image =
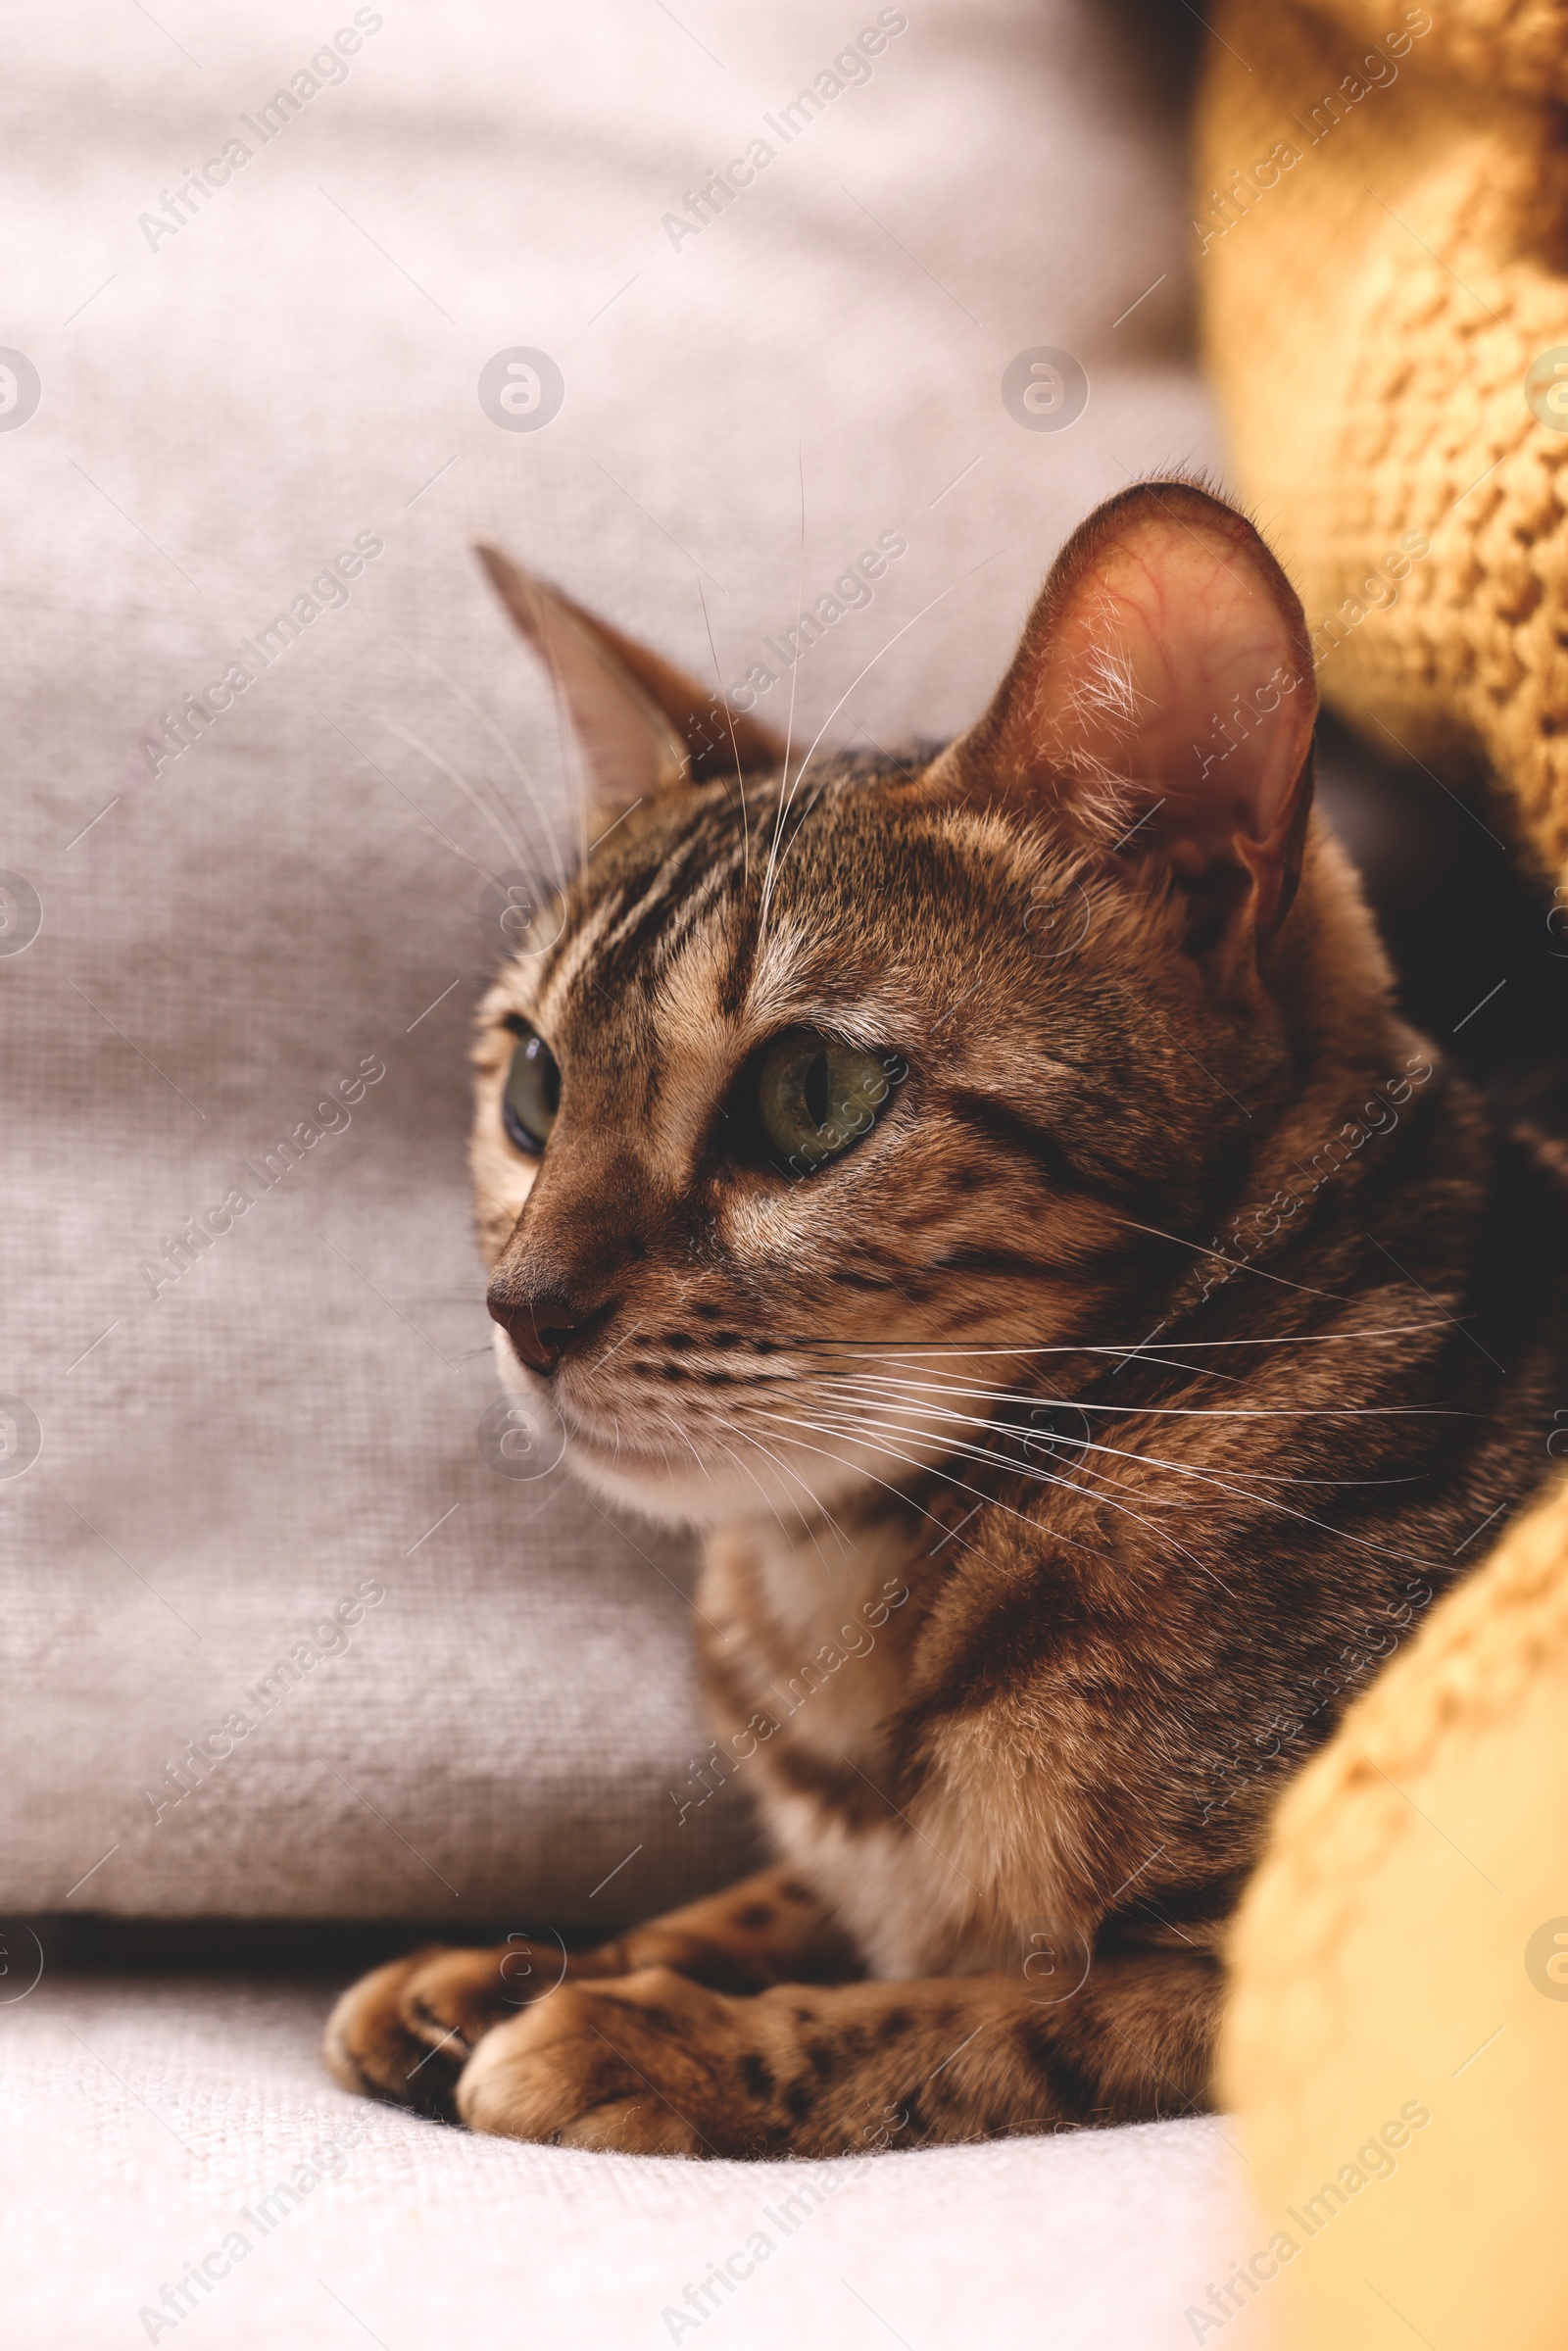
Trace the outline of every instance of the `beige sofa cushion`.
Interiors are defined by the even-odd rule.
[[[1041,571],[1071,523],[1136,469],[1209,454],[1208,412],[1186,354],[1180,85],[1134,16],[1073,0],[801,7],[377,8],[252,13],[87,0],[12,50],[7,338],[38,370],[37,413],[0,412],[11,681],[0,930],[4,1306],[0,1418],[1,1904],[147,1913],[504,1915],[583,1927],[678,1897],[744,1862],[744,1786],[685,1813],[705,1749],[687,1677],[688,1566],[679,1543],[613,1527],[560,1475],[501,1476],[480,1435],[497,1393],[463,1168],[469,1010],[498,951],[496,880],[571,853],[561,751],[540,684],[489,603],[465,538],[481,527],[701,673],[743,681],[859,553],[890,533],[907,546],[799,663],[796,726],[845,741],[956,728],[990,690]],[[1021,401],[1039,348],[1065,349],[1087,372],[1089,404],[1066,427]],[[718,217],[675,234],[688,190],[758,138],[776,151]],[[546,352],[564,385],[559,415],[529,430],[534,375],[480,374],[517,348]],[[176,750],[180,709],[241,667],[251,682]],[[206,1238],[173,1279],[166,1247],[212,1210]]]
[[[108,1984],[49,1977],[32,1996],[0,2012],[0,2257],[5,2260],[7,2343],[74,2351],[151,2342],[237,2351],[338,2351],[377,2342],[390,2351],[482,2343],[499,2351],[648,2351],[670,2343],[776,2351],[904,2342],[913,2351],[1032,2351],[1047,2341],[1085,2351],[1178,2351],[1195,2339],[1187,2315],[1256,2242],[1222,2124],[1195,2122],[821,2163],[717,2163],[612,2157],[480,2138],[345,2096],[326,2082],[315,2055],[326,1996],[306,1989],[172,1980]],[[183,2315],[160,2328],[164,2293],[195,2271]]]

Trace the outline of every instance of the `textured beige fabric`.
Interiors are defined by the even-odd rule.
[[[498,944],[478,916],[488,877],[569,854],[561,755],[540,685],[490,605],[464,539],[483,527],[699,672],[732,681],[882,532],[908,550],[800,663],[795,727],[854,740],[957,726],[991,689],[1040,573],[1070,524],[1133,470],[1210,455],[1207,410],[1185,351],[1180,91],[1137,17],[1072,0],[922,5],[710,225],[674,240],[662,220],[878,21],[866,5],[383,6],[337,81],[315,59],[354,10],[86,0],[8,50],[8,342],[39,371],[38,413],[0,436],[9,715],[1,863],[38,893],[42,932],[1,962],[4,1324],[0,1383],[42,1426],[37,1463],[0,1482],[1,1909],[544,1917],[568,1927],[646,1910],[736,1870],[745,1855],[744,1788],[726,1788],[676,1825],[704,1747],[689,1690],[680,1546],[613,1528],[558,1476],[514,1483],[489,1467],[476,1432],[497,1392],[463,1172],[466,1022]],[[1000,396],[1007,363],[1039,345],[1066,348],[1089,370],[1089,408],[1066,431],[1021,429]],[[481,367],[518,345],[555,358],[565,404],[544,430],[502,430],[478,404]],[[177,759],[141,750],[171,710],[243,660],[256,679]],[[385,1072],[270,1191],[249,1173],[368,1059]],[[255,1202],[155,1298],[142,1271],[182,1224],[245,1187]],[[370,1579],[386,1592],[265,1711],[247,1693]],[[359,539],[361,569],[266,667],[243,650]],[[157,209],[236,136],[253,152],[170,232]],[[234,1715],[254,1723],[176,1803],[165,1767]],[[261,109],[321,79],[266,136]],[[758,706],[783,723],[785,681]]]
[[[503,2351],[642,2351],[676,2342],[713,2351],[839,2350],[901,2340],[916,2351],[1035,2351],[1045,2342],[1084,2351],[1175,2351],[1193,2340],[1185,2313],[1250,2240],[1222,2125],[1193,2123],[810,2165],[704,2163],[603,2157],[482,2139],[347,2098],[327,2084],[315,2060],[323,1995],[173,1982],[105,1988],[50,1982],[0,2016],[0,2257],[5,2267],[5,2342],[16,2351],[103,2351],[152,2341],[203,2351],[343,2351],[374,2340],[390,2351],[478,2343]],[[173,2326],[150,2327],[137,2316],[204,2261],[214,2283]],[[683,2298],[723,2263],[734,2280],[694,2320]]]

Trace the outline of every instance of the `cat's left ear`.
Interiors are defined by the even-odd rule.
[[[1284,921],[1296,893],[1312,788],[1312,739],[1318,702],[1309,640],[1299,601],[1274,557],[1246,517],[1193,483],[1163,482],[1136,485],[1101,507],[1067,543],[1050,575],[991,710],[951,755],[969,793],[1050,808],[1121,872],[1154,864],[1167,872],[1192,903],[1192,950],[1207,958],[1220,944],[1268,938]]]
[[[684,780],[707,781],[779,766],[785,746],[772,732],[568,598],[562,591],[523,569],[495,545],[479,540],[475,550],[515,625],[548,666],[586,761],[589,798],[596,808],[612,818],[660,790]]]

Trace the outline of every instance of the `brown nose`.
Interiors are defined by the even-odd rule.
[[[551,1378],[570,1342],[581,1333],[600,1326],[613,1310],[612,1303],[594,1309],[580,1309],[562,1294],[546,1291],[509,1295],[497,1284],[487,1294],[488,1313],[505,1329],[520,1361],[541,1377]]]

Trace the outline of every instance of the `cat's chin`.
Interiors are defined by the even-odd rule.
[[[846,1465],[817,1492],[814,1481],[798,1478],[788,1486],[776,1481],[776,1493],[744,1472],[730,1456],[709,1470],[689,1452],[685,1459],[656,1455],[607,1444],[578,1427],[568,1437],[564,1463],[578,1480],[606,1501],[633,1511],[657,1526],[699,1531],[762,1515],[771,1521],[799,1518],[803,1505],[830,1511],[865,1481],[860,1473]]]
[[[605,1500],[665,1526],[700,1527],[736,1514],[734,1499],[704,1472],[688,1449],[683,1461],[629,1445],[618,1432],[600,1433],[556,1393],[535,1382],[517,1362],[505,1339],[495,1349],[503,1388],[525,1429],[528,1445],[542,1447],[541,1465],[567,1472]]]
[[[685,1466],[621,1450],[616,1452],[577,1434],[568,1441],[564,1463],[576,1480],[606,1501],[661,1527],[700,1530],[736,1515],[731,1499],[691,1462]]]
[[[570,1433],[564,1461],[575,1478],[606,1501],[662,1527],[698,1531],[756,1512],[760,1505],[757,1489],[726,1465],[710,1473],[688,1453],[684,1461],[604,1443],[578,1427]]]

